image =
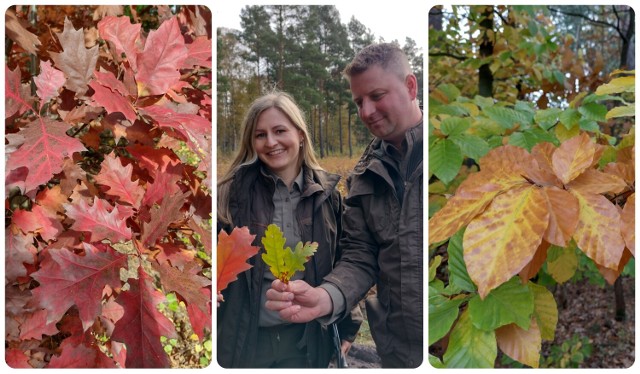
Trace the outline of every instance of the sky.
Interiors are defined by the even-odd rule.
[[[212,9],[214,26],[228,27],[240,30],[240,10],[247,5],[280,4],[285,3],[289,4],[314,5],[335,5],[340,13],[342,23],[347,25],[352,15],[372,31],[376,38],[383,37],[387,43],[396,39],[403,46],[406,36],[411,37],[419,45],[426,46],[428,31],[428,7],[426,1],[403,0],[395,0],[384,2],[388,5],[380,6],[382,2],[353,0],[314,2],[315,1],[297,2],[293,1],[281,2],[255,0],[239,2],[226,1],[218,3]]]

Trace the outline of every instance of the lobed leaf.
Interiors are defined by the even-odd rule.
[[[270,224],[265,232],[264,236],[261,241],[265,249],[265,253],[262,254],[262,258],[266,264],[270,266],[271,273],[278,279],[287,284],[290,278],[294,275],[296,271],[304,271],[304,265],[317,249],[318,244],[308,242],[303,245],[300,241],[296,246],[295,252],[288,247],[284,248],[286,241],[278,226],[274,224]]]
[[[235,227],[229,236],[223,229],[218,233],[217,254],[217,291],[219,292],[225,289],[233,281],[237,279],[237,275],[253,267],[246,262],[246,261],[258,253],[259,247],[251,245],[256,235],[251,235],[247,227],[239,228]]]
[[[93,205],[89,206],[85,200],[80,199],[77,203],[71,204],[64,204],[67,216],[75,221],[71,227],[74,230],[87,232],[91,233],[91,238],[92,242],[98,242],[107,239],[112,243],[116,243],[123,240],[128,240],[132,238],[132,232],[123,219],[123,213],[120,206],[113,207],[106,201],[94,196],[93,201]]]

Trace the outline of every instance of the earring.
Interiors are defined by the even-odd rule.
[[[300,142],[300,148],[304,147],[303,146],[303,142]]]

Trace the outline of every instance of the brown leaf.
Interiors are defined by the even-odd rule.
[[[188,304],[196,306],[205,313],[209,311],[207,304],[212,300],[204,295],[200,290],[211,285],[211,280],[193,273],[189,268],[196,266],[195,262],[189,262],[183,271],[179,270],[172,266],[152,263],[154,269],[159,272],[164,287],[167,292],[174,291],[184,298]]]
[[[37,35],[34,34],[27,30],[22,20],[18,19],[15,13],[12,9],[8,9],[5,14],[5,25],[7,36],[14,41],[27,52],[35,55],[41,43]]]
[[[627,199],[624,207],[622,211],[621,218],[622,227],[621,232],[627,248],[631,251],[631,252],[635,257],[635,193],[632,193]]]
[[[81,96],[85,94],[88,89],[88,84],[94,72],[98,57],[98,47],[97,45],[89,49],[85,48],[85,39],[83,29],[75,30],[71,21],[65,17],[64,29],[62,33],[57,33],[63,52],[59,53],[49,52],[56,66],[66,74],[67,80],[64,86],[72,91],[76,92],[76,96]]]
[[[511,324],[501,327],[496,330],[496,337],[499,349],[513,359],[524,364],[534,368],[539,368],[540,353],[542,340],[540,331],[535,318],[532,318],[529,330],[525,330],[515,324]]]
[[[589,168],[594,161],[594,157],[596,153],[596,146],[587,133],[583,133],[580,135],[572,138],[562,143],[554,153],[552,157],[552,167],[557,177],[565,184],[567,184]]]
[[[565,190],[560,189],[556,187],[544,187],[542,191],[546,201],[549,212],[549,224],[543,238],[550,243],[562,247],[566,246],[573,234],[577,225],[579,213],[579,205],[578,201],[575,197]]]

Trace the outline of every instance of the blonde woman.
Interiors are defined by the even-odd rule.
[[[302,112],[288,93],[276,92],[262,96],[254,101],[245,116],[240,149],[226,174],[218,183],[218,197],[217,208],[218,230],[223,229],[229,232],[235,227],[247,226],[256,237],[253,245],[261,246],[260,241],[268,224],[275,223],[280,227],[286,239],[286,246],[293,247],[300,241],[313,241],[319,243],[318,250],[305,266],[305,272],[296,274],[293,279],[303,279],[310,284],[319,285],[326,274],[330,273],[339,256],[337,245],[341,232],[342,199],[336,187],[340,176],[323,171],[316,159]],[[250,260],[253,267],[242,274],[222,292],[223,300],[218,307],[217,358],[221,367],[287,368],[327,367],[334,350],[331,333],[326,326],[314,321],[302,324],[289,323],[281,319],[278,313],[265,308],[266,293],[275,279],[259,254]],[[355,309],[339,325],[342,352],[346,354],[361,322],[360,310]]]

